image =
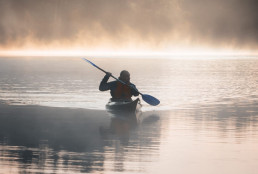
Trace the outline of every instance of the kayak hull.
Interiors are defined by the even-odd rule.
[[[135,114],[135,113],[139,112],[141,107],[140,100],[138,97],[136,100],[132,101],[112,101],[110,98],[110,101],[106,104],[106,108],[109,112],[116,113],[131,113]]]

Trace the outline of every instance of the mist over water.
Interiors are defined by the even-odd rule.
[[[112,72],[114,76],[118,76],[121,70],[126,69],[131,73],[131,80],[142,93],[153,95],[161,101],[160,105],[156,107],[149,106],[143,102],[143,113],[133,117],[123,117],[123,113],[114,117],[105,111],[105,105],[110,97],[109,92],[98,92],[98,86],[104,74],[79,58],[57,57],[0,58],[0,173],[144,173],[152,174],[161,173],[168,174],[172,173],[225,174],[231,173],[238,174],[248,173],[249,174],[257,174],[258,138],[258,63],[257,59],[212,59],[208,60],[164,59],[90,59],[96,64],[106,70]]]
[[[78,0],[71,1],[63,0],[0,0],[0,48],[8,50],[17,49],[43,49],[47,51],[54,49],[67,49],[72,50],[78,48],[82,50],[92,50],[100,48],[108,49],[111,51],[115,50],[132,49],[164,51],[169,51],[183,48],[190,49],[194,47],[227,48],[236,50],[243,49],[257,51],[258,32],[257,31],[257,21],[258,17],[256,8],[258,4],[256,0],[219,0],[215,1],[211,0],[198,0],[194,1],[188,0],[145,0],[137,1],[125,0],[122,2],[119,0],[96,0],[92,1]]]

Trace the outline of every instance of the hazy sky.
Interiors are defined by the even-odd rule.
[[[117,50],[130,49],[140,49],[170,51],[177,48],[198,47],[227,48],[258,50],[258,15],[257,10],[258,4],[258,0],[0,0],[0,50],[17,49],[80,49],[90,50],[99,49],[113,49]]]

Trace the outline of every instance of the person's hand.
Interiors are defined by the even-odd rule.
[[[112,74],[110,72],[106,72],[106,76],[110,77]]]

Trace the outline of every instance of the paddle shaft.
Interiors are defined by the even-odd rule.
[[[132,89],[136,90],[139,94],[144,95],[141,93],[135,88],[127,84],[121,80],[117,78],[111,74],[110,76],[116,80],[120,82],[125,85],[126,85]],[[108,72],[104,70],[95,64],[94,64],[88,60],[87,59],[83,59],[85,60],[92,64],[94,66],[98,69],[107,74]]]

